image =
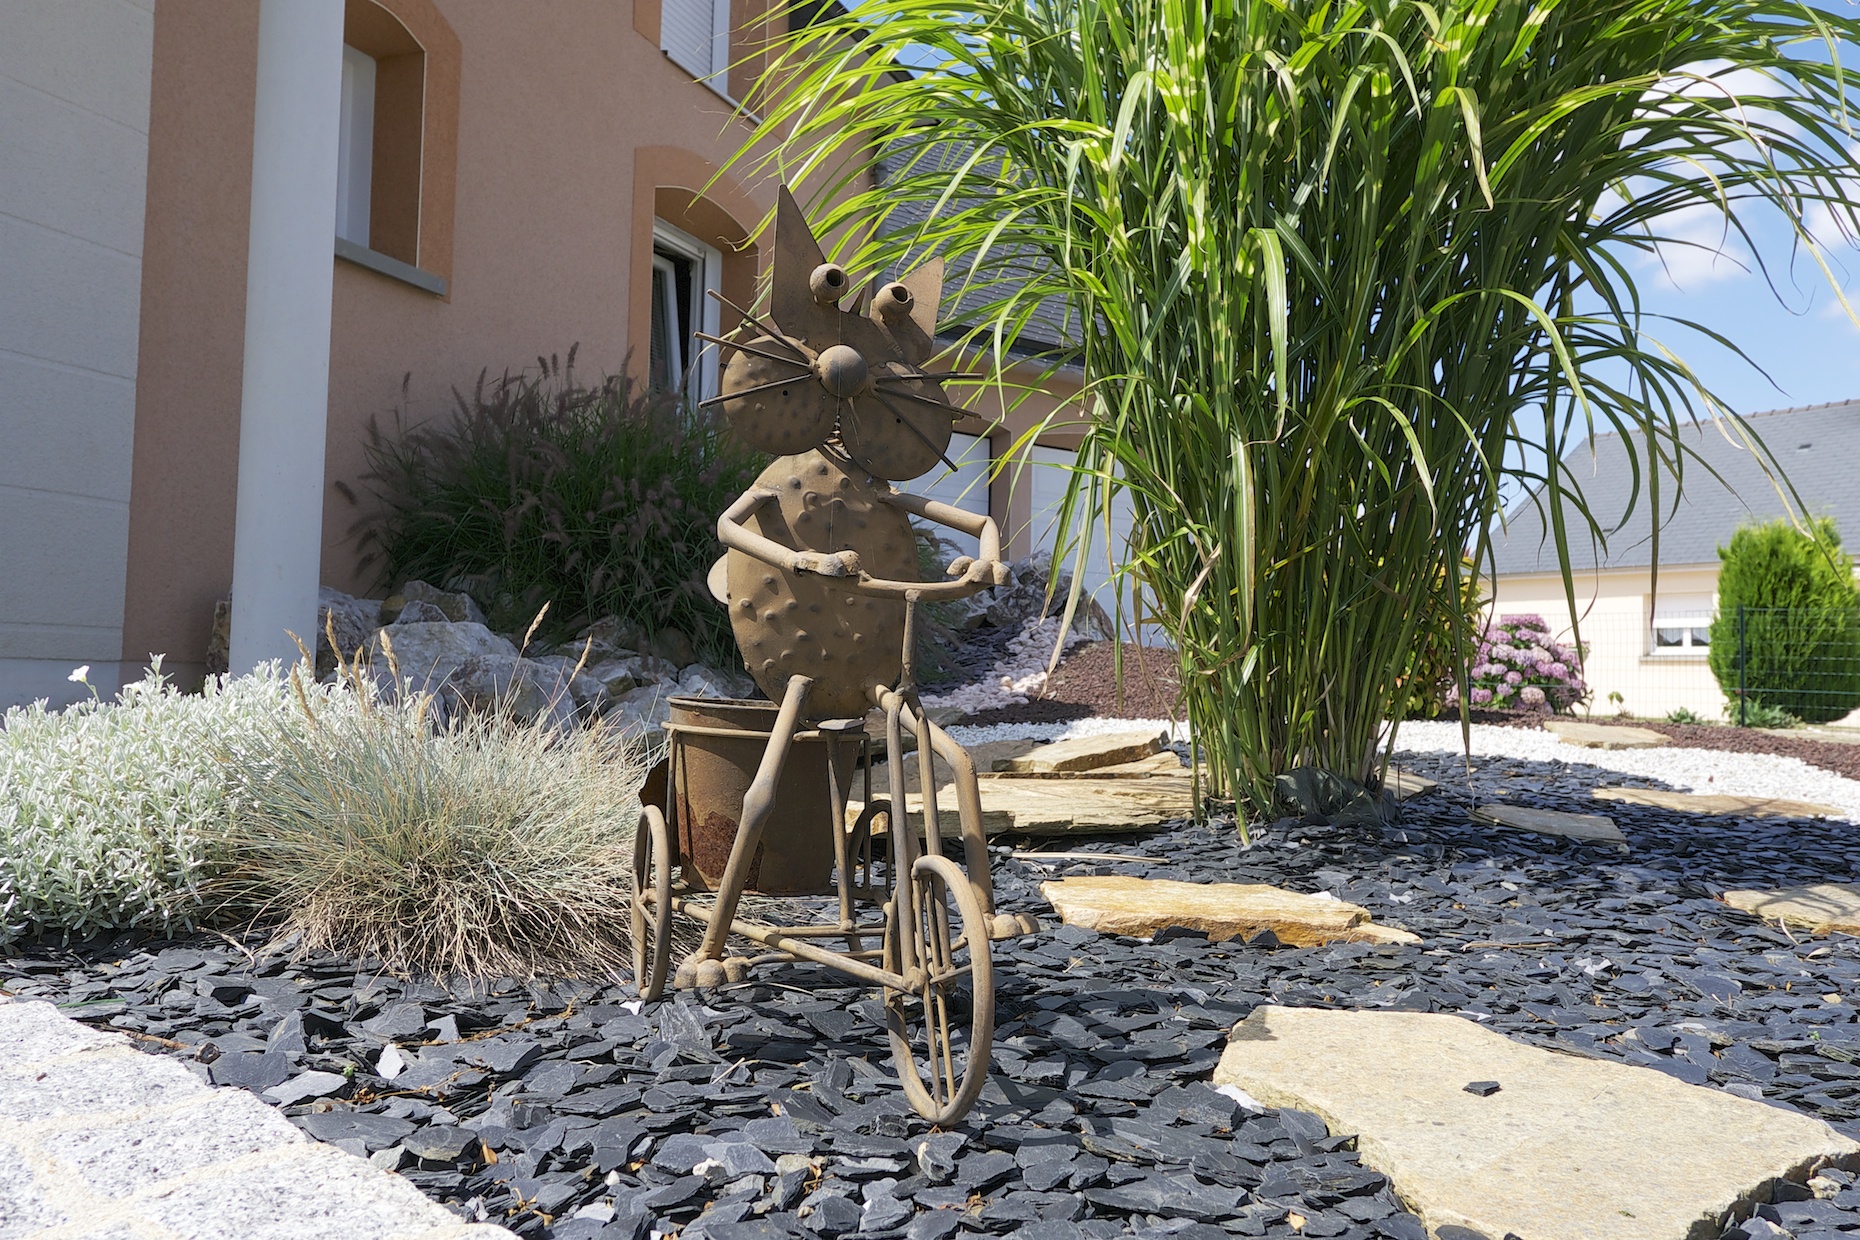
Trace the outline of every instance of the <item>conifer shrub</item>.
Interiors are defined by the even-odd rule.
[[[1860,707],[1860,591],[1856,590],[1854,557],[1844,550],[1832,518],[1813,518],[1802,529],[1785,519],[1740,527],[1719,551],[1718,604],[1710,635],[1709,665],[1728,699],[1727,714],[1737,720],[1740,686],[1752,706],[1778,711],[1809,723],[1830,722]]]

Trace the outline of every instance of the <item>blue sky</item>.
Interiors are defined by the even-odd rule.
[[[1767,374],[1768,378],[1712,342],[1670,330],[1666,339],[1737,412],[1746,414],[1801,405],[1860,398],[1860,332],[1829,289],[1826,277],[1808,254],[1791,255],[1793,238],[1786,222],[1773,211],[1745,215],[1771,268],[1768,282],[1737,239],[1724,239],[1722,222],[1706,212],[1672,230],[1713,247],[1724,244],[1722,255],[1707,249],[1670,249],[1664,265],[1650,257],[1637,265],[1636,272],[1647,307],[1653,311],[1692,319],[1736,341]],[[1860,312],[1860,252],[1835,226],[1827,210],[1813,209],[1808,220],[1852,305]],[[1856,7],[1852,0],[1813,0],[1818,8],[1851,16]],[[1740,92],[1764,93],[1761,82],[1739,82]]]
[[[1773,264],[1768,282],[1735,238],[1724,242],[1724,252],[1670,247],[1663,264],[1650,256],[1635,259],[1634,268],[1648,311],[1691,319],[1734,340],[1769,377],[1713,342],[1670,325],[1655,325],[1652,332],[1682,357],[1740,414],[1860,397],[1860,333],[1832,293],[1821,270],[1805,252],[1790,262],[1790,231],[1781,219],[1762,214],[1753,221],[1759,244]],[[1852,304],[1860,310],[1860,250],[1825,226],[1827,256]],[[1719,222],[1700,217],[1690,235],[1715,247],[1722,240]]]

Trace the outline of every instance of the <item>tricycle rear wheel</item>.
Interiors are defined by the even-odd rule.
[[[630,903],[630,921],[635,985],[641,1001],[655,1001],[663,994],[670,963],[671,881],[672,862],[669,831],[662,810],[650,804],[642,810],[635,837]]]

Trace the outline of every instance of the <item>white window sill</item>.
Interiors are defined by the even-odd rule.
[[[336,237],[334,241],[335,256],[440,297],[446,296],[449,288],[448,281],[444,278],[341,237]]]
[[[1650,652],[1641,655],[1642,664],[1681,663],[1705,663],[1709,657],[1709,649],[1704,647],[1678,648],[1667,651]]]

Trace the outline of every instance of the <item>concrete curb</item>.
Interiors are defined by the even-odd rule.
[[[280,1114],[241,1089],[209,1087],[176,1061],[137,1052],[121,1035],[99,1032],[63,1016],[49,1002],[0,999],[0,1234],[46,1240],[139,1238],[149,1240],[216,1240],[323,1236],[357,1240],[491,1240],[512,1237],[502,1226],[466,1223],[400,1178],[339,1149],[312,1141]]]

